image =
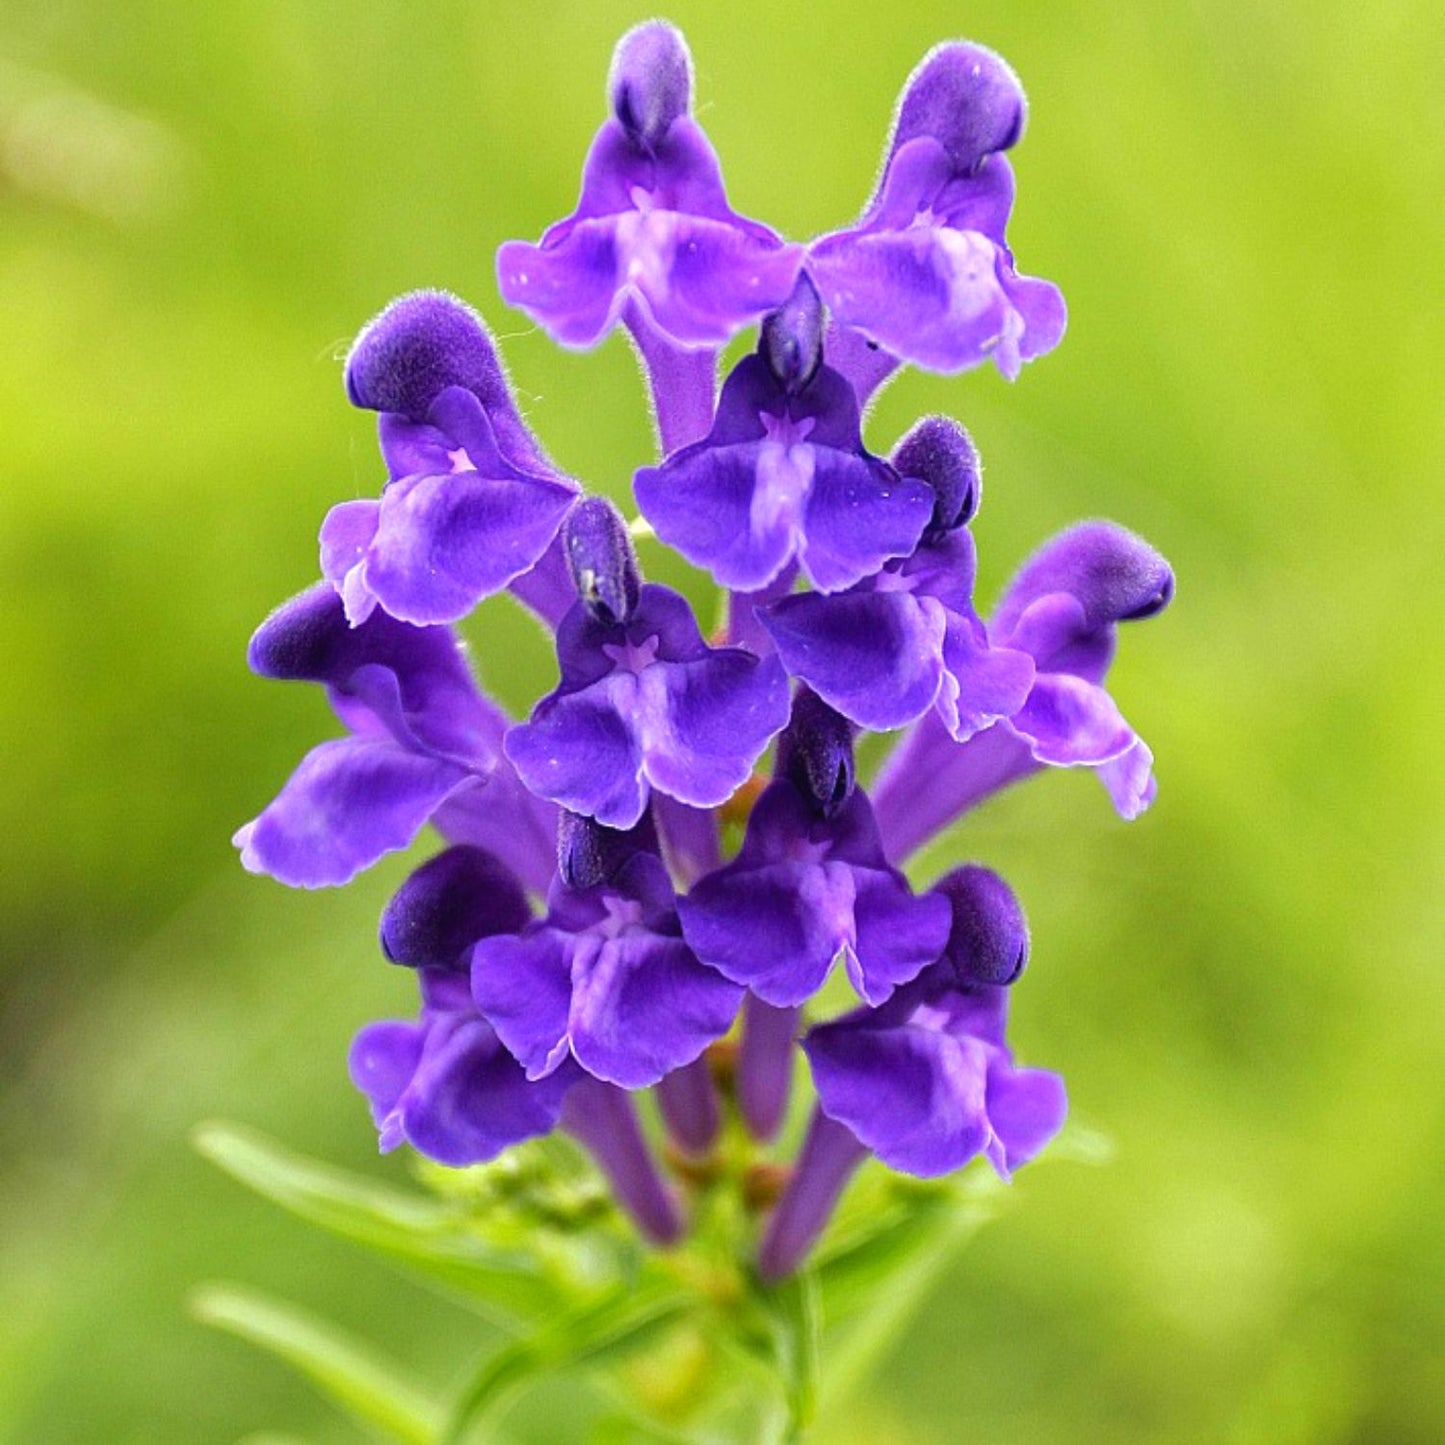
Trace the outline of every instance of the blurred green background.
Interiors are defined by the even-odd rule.
[[[966,1252],[836,1438],[886,1442],[1424,1442],[1445,1439],[1445,1128],[1440,618],[1445,12],[1432,0],[1237,0],[797,6],[676,0],[699,65],[701,108],[740,209],[802,238],[848,219],[866,199],[896,88],[930,43],[963,32],[1006,53],[1032,94],[1013,238],[1022,269],[1059,281],[1072,309],[1067,343],[1010,387],[991,372],[896,383],[869,422],[881,450],[923,409],[949,409],[974,430],[989,470],[979,536],[987,595],[1035,542],[1077,516],[1107,514],[1146,534],[1177,565],[1180,596],[1166,617],[1126,632],[1113,691],[1157,754],[1162,796],[1144,820],[1123,826],[1092,778],[1056,774],[995,801],[923,861],[981,857],[1008,873],[1030,909],[1036,948],[1014,1010],[1020,1053],[1067,1074],[1077,1118],[1116,1141],[1113,1163],[1026,1171],[1007,1215]],[[399,290],[438,284],[467,295],[493,320],[536,429],[564,466],[620,495],[651,438],[626,346],[566,356],[497,302],[491,255],[569,209],[614,38],[648,11],[617,2],[8,0],[0,17],[0,635],[5,639],[0,798],[0,1439],[30,1442],[355,1438],[281,1368],[187,1319],[184,1293],[203,1278],[233,1276],[318,1305],[441,1381],[466,1363],[480,1336],[451,1308],[272,1212],[195,1158],[186,1131],[212,1113],[252,1122],[307,1150],[395,1177],[343,1072],[346,1042],[362,1020],[410,1008],[408,983],[377,962],[371,928],[406,860],[391,860],[344,894],[296,895],[241,873],[227,841],[329,726],[321,698],[250,679],[242,655],[253,623],[315,574],[314,530],[329,504],[379,486],[372,419],[344,405],[338,357],[362,321]],[[475,635],[483,676],[515,707],[550,681],[542,639],[500,606]],[[524,1440],[569,1438],[542,1409]]]

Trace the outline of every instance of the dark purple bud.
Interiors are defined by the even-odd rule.
[[[954,870],[938,881],[933,890],[947,899],[952,910],[952,925],[944,953],[960,985],[1009,985],[1020,975],[1028,958],[1029,938],[1026,920],[1013,891],[999,875],[982,866],[970,864]]]
[[[434,857],[410,876],[387,905],[379,925],[382,950],[391,962],[414,968],[463,968],[468,950],[483,937],[519,931],[531,917],[524,890],[510,870],[488,851],[469,845],[457,845]]]
[[[900,475],[923,480],[935,495],[934,511],[926,534],[936,537],[965,524],[976,514],[981,500],[981,463],[977,450],[965,429],[951,418],[937,415],[921,418],[897,445],[890,459]]]
[[[432,401],[448,386],[461,386],[474,393],[486,405],[505,390],[505,380],[489,334],[479,316],[458,298],[440,291],[417,291],[396,299],[361,331],[346,361],[345,374],[346,393],[353,405],[382,412],[401,413],[416,422],[424,421]]]
[[[810,801],[823,818],[833,818],[850,797],[855,785],[852,725],[807,688],[801,688],[795,700],[789,725],[779,738],[776,769],[778,776],[788,778]]]
[[[642,23],[625,34],[615,47],[608,83],[609,102],[616,117],[635,146],[650,152],[656,149],[675,120],[689,112],[692,90],[692,62],[686,43],[678,29],[661,20]]]
[[[278,607],[255,631],[248,646],[248,664],[257,675],[271,679],[316,681],[328,677],[338,651],[350,631],[341,599],[331,585],[321,582]]]
[[[1007,630],[1029,604],[1051,592],[1071,593],[1083,608],[1086,628],[1095,632],[1117,622],[1143,619],[1164,610],[1174,593],[1174,574],[1168,562],[1143,539],[1124,528],[1108,522],[1095,521],[1078,524],[1047,543],[1026,562],[1005,592],[996,616],[1001,632]]]
[[[790,298],[780,307],[765,316],[761,325],[759,350],[779,384],[791,395],[801,391],[812,378],[822,360],[825,313],[819,294],[807,272],[799,275]]]
[[[921,136],[931,136],[943,146],[960,173],[972,173],[989,154],[1011,148],[1022,135],[1028,110],[1020,82],[1011,67],[993,51],[969,42],[948,42],[935,47],[912,73],[902,92],[892,142],[892,151]]]
[[[569,572],[580,599],[593,618],[605,624],[626,624],[638,604],[641,579],[637,561],[626,523],[615,506],[604,497],[586,496],[573,507],[563,525],[563,541]]]
[[[616,877],[626,863],[639,852],[658,852],[658,841],[650,814],[645,814],[641,822],[628,831],[605,827],[588,817],[563,809],[559,813],[557,846],[559,875],[570,888],[581,891],[609,882]]]

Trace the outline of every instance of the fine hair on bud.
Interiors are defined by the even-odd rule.
[[[899,474],[926,482],[935,495],[935,506],[928,530],[931,534],[940,535],[965,524],[975,515],[981,502],[982,480],[980,456],[967,431],[953,419],[942,415],[932,415],[919,420],[896,446],[891,459]]]
[[[777,381],[790,393],[801,391],[812,378],[823,359],[823,336],[826,317],[819,293],[805,270],[800,275],[788,300],[764,317],[760,330],[759,349]]]
[[[823,818],[832,818],[851,797],[855,784],[852,725],[808,688],[801,688],[794,701],[791,719],[778,742],[777,773],[792,782],[809,800]]]
[[[1005,986],[1014,982],[1024,969],[1029,953],[1029,935],[1025,916],[1011,887],[996,873],[982,865],[968,864],[947,873],[933,889],[948,900],[952,911],[952,923],[944,954],[961,985]]]
[[[610,625],[626,624],[639,601],[641,578],[636,557],[626,524],[616,507],[604,497],[588,496],[576,502],[563,525],[563,543],[568,569],[582,604],[597,621]]]
[[[900,96],[888,154],[922,135],[937,140],[960,174],[972,174],[989,155],[1013,147],[1021,137],[1027,120],[1027,103],[1020,80],[1005,60],[989,48],[967,41],[951,41],[934,46],[910,75]]]
[[[615,48],[608,83],[608,100],[617,120],[632,141],[648,151],[660,145],[674,121],[689,112],[693,83],[691,56],[680,32],[666,21],[656,20],[642,23],[624,35]]]

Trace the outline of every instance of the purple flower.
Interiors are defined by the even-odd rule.
[[[320,682],[350,736],[322,743],[306,756],[273,803],[234,836],[245,867],[295,886],[342,884],[386,853],[406,847],[441,805],[484,784],[497,767],[504,717],[477,692],[459,646],[449,628],[415,627],[378,612],[357,628],[348,627],[339,598],[327,584],[318,584],[279,608],[255,633],[249,648],[250,666],[263,677]]]
[[[1051,1072],[1016,1068],[1004,1037],[1009,982],[1020,972],[1028,947],[1022,913],[1006,884],[986,869],[968,866],[942,880],[935,895],[947,899],[954,925],[941,958],[880,1008],[861,1010],[815,1028],[803,1039],[823,1113],[842,1123],[889,1167],[927,1177],[954,1171],[981,1151],[1003,1179],[1036,1154],[1061,1127],[1067,1109],[1063,1082]]]
[[[483,938],[472,954],[472,989],[476,1005],[532,1080],[550,1078],[572,1060],[597,1079],[631,1089],[648,1086],[698,1057],[707,1045],[728,1031],[740,1005],[742,990],[699,962],[680,934],[672,885],[659,858],[649,850],[634,851],[609,879],[585,889],[571,889],[559,879],[552,888],[547,917],[515,935]]]
[[[1050,1072],[1015,1067],[1004,1037],[1008,990],[993,986],[960,991],[950,983],[933,991],[931,976],[877,1010],[862,1010],[812,1030],[803,1041],[823,1112],[842,1123],[885,1164],[902,1172],[929,1177],[951,1172],[982,1151],[1002,1178],[1037,1154],[1062,1126],[1067,1104],[1062,1079]]]
[[[548,229],[538,245],[513,241],[498,252],[498,282],[505,301],[528,312],[562,345],[584,348],[597,343],[632,304],[664,335],[684,347],[718,346],[788,295],[800,264],[802,248],[784,243],[774,232],[733,212],[728,205],[716,155],[691,115],[691,61],[680,33],[656,20],[636,27],[623,38],[615,52],[608,92],[614,117],[603,124],[587,157],[577,211]]]
[[[753,809],[741,851],[732,863],[701,880],[679,904],[684,936],[699,958],[771,1005],[799,1005],[818,991],[839,955],[857,992],[869,1002],[880,1002],[938,956],[948,933],[949,915],[945,901],[929,894],[915,899],[904,876],[889,865],[883,853],[868,799],[856,789],[831,817],[823,817],[793,782],[784,778],[769,785]]]
[[[384,1153],[406,1142],[426,1156],[446,1165],[461,1166],[487,1161],[515,1142],[548,1132],[557,1124],[565,1094],[583,1075],[575,1065],[564,1066],[543,1079],[532,1081],[474,1008],[466,974],[435,968],[419,970],[422,1006],[418,1022],[388,1021],[371,1024],[358,1033],[350,1050],[349,1066],[353,1083],[368,1099]]]
[[[641,585],[637,605],[625,622],[604,622],[579,601],[562,621],[556,638],[561,677],[558,688],[538,703],[529,722],[513,727],[505,738],[505,752],[525,784],[537,794],[613,828],[630,828],[642,817],[652,789],[699,808],[720,805],[746,779],[768,743],[787,721],[789,687],[777,659],[761,659],[739,648],[710,648],[705,644],[687,601],[666,587]]]
[[[757,354],[743,359],[725,381],[712,430],[704,440],[676,452],[659,467],[638,470],[633,483],[639,507],[660,538],[731,589],[756,590],[775,580],[795,557],[813,584],[826,592],[842,590],[877,570],[887,559],[911,554],[931,516],[935,498],[925,483],[901,476],[862,446],[858,400],[850,384],[822,361],[817,294],[805,276],[788,308],[768,319]]]
[[[1116,646],[1116,623],[1152,616],[1167,606],[1174,592],[1173,572],[1163,558],[1139,538],[1112,523],[1096,522],[1077,525],[1053,540],[1028,561],[1004,594],[990,628],[1002,645],[1025,651],[1034,657],[1037,675],[1023,708],[1009,720],[1009,727],[1028,744],[1032,757],[1043,764],[1095,767],[1120,814],[1132,818],[1149,805],[1156,791],[1152,773],[1152,753],[1124,719],[1102,685]]]
[[[1035,660],[1035,679],[1023,706],[1012,717],[958,745],[937,718],[926,717],[887,762],[877,782],[876,799],[880,828],[891,857],[904,858],[933,833],[995,791],[1046,766],[1088,766],[1097,772],[1120,815],[1131,820],[1149,806],[1156,792],[1150,749],[1126,722],[1102,684],[1115,649],[1117,623],[1153,616],[1171,601],[1175,582],[1169,564],[1139,537],[1109,522],[1089,522],[1073,527],[1047,543],[1023,567],[1005,592],[987,629],[995,645],[1026,653]]]
[[[416,293],[396,301],[362,331],[347,362],[347,392],[356,405],[380,410],[380,440],[390,479],[380,499],[345,502],[331,509],[321,530],[321,569],[341,594],[351,623],[362,623],[377,605],[399,619],[421,624],[453,621],[533,567],[545,552],[575,496],[577,486],[551,468],[520,420],[490,339],[478,316],[445,293]]]
[[[899,472],[928,482],[936,499],[933,523],[924,541],[911,556],[887,563],[880,571],[839,594],[798,593],[758,612],[785,668],[857,725],[874,730],[901,728],[934,707],[951,736],[960,741],[1021,708],[1034,677],[1033,661],[1023,652],[992,646],[971,602],[977,563],[973,540],[965,526],[978,497],[977,462],[966,433],[945,418],[926,418],[894,454]]]
[[[899,358],[932,370],[951,372],[971,367],[992,356],[1001,372],[1012,380],[1023,362],[1049,351],[1062,337],[1066,316],[1062,296],[1051,283],[1017,275],[1004,235],[1015,193],[1012,170],[1001,152],[1016,143],[1025,125],[1025,100],[1015,75],[1001,58],[981,46],[958,42],[936,46],[909,78],[901,96],[882,178],[873,202],[856,226],[820,238],[809,247],[808,266],[835,320]]]

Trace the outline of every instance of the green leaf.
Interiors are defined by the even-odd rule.
[[[404,1192],[291,1152],[256,1131],[223,1122],[210,1122],[197,1126],[192,1138],[198,1151],[236,1179],[303,1220],[371,1250],[462,1295],[469,1302],[515,1318],[531,1320],[545,1317],[559,1307],[558,1294],[532,1255],[498,1249],[478,1235],[462,1204]]]
[[[199,1320],[240,1337],[287,1362],[355,1420],[404,1445],[432,1445],[443,1414],[438,1406],[395,1365],[378,1357],[371,1349],[331,1324],[316,1319],[293,1306],[231,1285],[211,1285],[198,1290],[191,1298],[191,1310]]]
[[[515,1397],[542,1375],[584,1365],[600,1365],[630,1352],[656,1331],[670,1325],[694,1308],[695,1302],[669,1283],[655,1282],[610,1292],[602,1299],[572,1311],[528,1337],[510,1343],[486,1358],[457,1394],[441,1439],[442,1445],[457,1445],[482,1424],[493,1424]]]
[[[885,1348],[899,1338],[906,1320],[923,1302],[960,1245],[997,1214],[997,1201],[987,1192],[949,1191],[920,1195],[884,1228],[831,1254],[815,1269],[825,1317],[829,1324],[824,1349],[824,1393],[833,1410],[859,1382]]]
[[[817,1404],[821,1323],[820,1292],[816,1273],[809,1269],[773,1287],[762,1290],[759,1298],[771,1321],[776,1366],[781,1379],[789,1423],[788,1441],[800,1440],[815,1416]]]

